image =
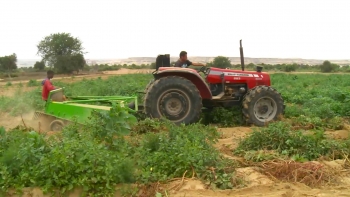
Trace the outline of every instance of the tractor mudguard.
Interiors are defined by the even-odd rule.
[[[208,86],[202,77],[198,74],[196,70],[187,68],[178,68],[170,67],[161,69],[162,67],[160,69],[153,74],[156,80],[163,77],[172,76],[178,76],[183,77],[189,80],[196,86],[199,91],[202,98],[203,99],[212,99],[212,95],[210,90]]]

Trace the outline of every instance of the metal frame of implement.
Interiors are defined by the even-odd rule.
[[[137,96],[83,96],[69,97],[70,100],[64,101],[63,98],[63,88],[62,88],[51,91],[49,94],[47,102],[45,106],[44,112],[35,112],[33,119],[37,119],[43,115],[49,117],[53,120],[58,119],[68,121],[76,121],[81,124],[83,124],[87,121],[91,114],[92,110],[101,111],[109,111],[111,108],[111,104],[115,103],[127,108],[132,111],[138,111],[138,101]],[[135,106],[135,110],[128,108],[127,105],[129,101],[134,101],[136,105]],[[109,103],[109,106],[99,105],[95,103]]]

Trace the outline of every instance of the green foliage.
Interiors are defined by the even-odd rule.
[[[108,115],[102,114],[105,117],[92,117],[92,122],[85,127],[83,132],[79,134],[78,125],[73,125],[67,128],[59,139],[52,138],[46,139],[44,135],[18,128],[5,132],[1,128],[0,145],[0,185],[2,189],[6,189],[10,187],[16,187],[16,188],[37,186],[41,187],[46,191],[58,189],[63,193],[76,187],[82,187],[87,194],[104,195],[113,193],[115,184],[134,182],[134,169],[132,160],[126,154],[129,150],[126,141],[118,135],[124,134],[126,129],[130,128],[128,122],[133,118],[117,106],[114,106]],[[106,128],[107,133],[96,135],[96,127]],[[115,149],[111,149],[110,144],[104,144],[103,141],[108,141],[115,145]],[[111,120],[118,122],[110,124]],[[95,126],[96,122],[103,124]],[[117,138],[112,137],[117,134]]]
[[[141,166],[141,170],[138,175],[141,182],[145,182],[164,181],[173,178],[185,176],[186,177],[191,177],[195,173],[198,177],[210,182],[215,186],[224,189],[233,188],[233,164],[226,161],[219,156],[219,152],[212,146],[217,140],[219,135],[215,128],[197,124],[186,126],[178,126],[168,123],[167,132],[151,133],[147,133],[140,141],[140,146],[135,151],[136,161],[137,165]],[[218,169],[216,171],[218,177],[211,176],[210,167]],[[231,168],[226,168],[231,165]]]
[[[230,59],[226,57],[222,56],[217,56],[219,57],[214,58],[213,62],[208,63],[208,67],[209,66],[220,68],[230,68],[232,67]]]
[[[243,155],[244,159],[248,161],[257,162],[267,161],[277,159],[282,159],[287,157],[284,155],[279,154],[272,150],[273,151],[259,150],[253,150],[251,151],[245,151]]]
[[[297,64],[289,64],[287,65],[283,65],[282,68],[283,71],[288,72],[296,71],[296,70],[298,66]]]
[[[27,86],[30,87],[39,86],[40,84],[40,82],[36,80],[32,80],[32,79],[28,81]]]
[[[38,70],[39,71],[43,71],[45,68],[45,62],[43,61],[38,62],[40,61],[36,61],[36,63],[34,65],[34,69]]]
[[[83,55],[81,54],[74,54],[72,55],[66,55],[57,57],[57,60],[54,65],[55,69],[60,73],[71,73],[74,71],[79,74],[79,70],[83,69],[86,63],[86,62]]]
[[[111,145],[113,145],[114,136],[126,135],[130,134],[131,125],[134,125],[137,121],[136,117],[131,114],[119,105],[114,103],[111,110],[107,112],[97,112],[93,113],[92,117],[87,129],[90,130],[94,137],[105,141]]]
[[[3,112],[11,114],[9,115],[17,116],[23,113],[27,113],[33,110],[36,110],[43,109],[44,105],[44,103],[42,100],[40,92],[41,92],[41,89],[39,88],[29,92],[24,92],[22,88],[18,88],[15,93],[13,97],[8,97],[0,96],[0,112]]]
[[[83,52],[84,48],[82,46],[82,42],[77,38],[73,37],[68,33],[56,33],[48,36],[43,39],[37,46],[38,50],[38,54],[42,57],[42,60],[47,62],[56,69],[59,73],[70,73],[73,71],[78,71],[84,67],[86,63],[83,56]]]
[[[17,56],[14,52],[12,55],[0,57],[0,71],[3,71],[7,72],[8,77],[11,78],[11,72],[16,69],[17,69]]]
[[[156,69],[156,62],[153,62],[152,64],[151,62],[150,69]]]
[[[247,151],[270,150],[274,150],[278,153],[284,155],[295,157],[296,156],[310,160],[315,159],[321,156],[334,156],[341,157],[341,151],[349,149],[348,145],[344,142],[340,142],[326,138],[322,130],[315,130],[310,134],[303,133],[302,131],[293,131],[291,127],[288,123],[280,122],[269,124],[268,127],[259,130],[255,130],[246,138],[241,141],[238,147],[235,151],[236,154],[243,154]]]
[[[167,127],[168,123],[167,121],[160,121],[156,119],[146,118],[143,120],[139,121],[137,125],[134,126],[132,132],[133,130],[132,135],[144,134],[149,133],[159,133],[163,131],[167,131]]]
[[[241,111],[241,107],[234,107],[228,108],[216,107],[218,108],[213,108],[213,109],[203,113],[202,116],[202,121],[200,121],[204,124],[210,124],[208,123],[214,124],[218,124],[221,126],[226,127],[242,125],[243,124],[243,120]]]
[[[336,71],[334,70],[339,69],[339,65],[333,64],[329,61],[327,60],[325,61],[324,61],[322,65],[320,65],[321,72],[327,73],[329,72]]]
[[[304,115],[310,117],[318,117],[322,119],[328,119],[336,117],[342,117],[349,116],[350,106],[347,104],[350,99],[350,92],[347,87],[350,85],[349,75],[332,75],[310,74],[291,75],[289,74],[274,74],[271,76],[272,86],[275,88],[282,94],[284,100],[287,104],[285,117],[289,118]]]
[[[148,82],[152,79],[152,75],[144,74],[132,74],[128,75],[116,76],[110,77],[106,80],[98,79],[92,79],[88,80],[84,79],[80,82],[67,85],[59,82],[55,82],[55,85],[62,87],[66,87],[65,92],[66,96],[107,96],[114,95],[127,96],[131,96],[136,95],[138,91],[143,91]],[[140,103],[143,95],[139,94]]]
[[[112,196],[116,184],[123,183],[147,183],[185,176],[188,177],[194,175],[207,181],[215,187],[226,189],[232,188],[237,185],[237,180],[233,178],[234,168],[233,163],[221,158],[218,152],[213,146],[219,136],[215,128],[197,124],[179,127],[169,122],[145,121],[152,128],[156,128],[160,125],[165,125],[168,132],[149,133],[141,135],[136,134],[136,138],[129,141],[123,135],[128,134],[134,122],[135,118],[116,104],[109,113],[95,113],[88,124],[82,127],[75,123],[65,128],[61,135],[54,137],[49,137],[30,130],[18,127],[7,132],[0,127],[0,187],[3,192],[10,188],[39,187],[48,192],[57,191],[64,195],[78,186],[84,189],[84,196]]]
[[[350,98],[350,92],[347,87],[350,86],[350,82],[349,75],[332,75],[310,74],[288,74],[279,73],[271,75],[272,86],[281,93],[284,100],[287,105],[286,109],[285,118],[291,119],[297,124],[306,125],[313,124],[317,127],[337,128],[341,128],[342,124],[336,125],[338,121],[333,120],[350,116],[350,105],[348,105]],[[136,93],[143,90],[152,78],[151,74],[129,74],[131,75],[114,76],[104,80],[100,79],[87,79],[74,83],[66,84],[56,80],[55,85],[62,87],[66,87],[65,92],[67,96],[100,96],[114,95],[129,96],[138,95],[139,103],[142,103],[143,95]],[[41,90],[39,87],[31,92],[23,92],[19,90],[14,97],[0,97],[0,111],[5,112],[10,112],[15,115],[22,113],[28,112],[33,109],[42,109],[43,105],[40,94]],[[242,116],[240,107],[227,108],[229,109],[219,108],[215,108],[210,112],[202,114],[202,123],[207,124],[216,124],[219,126],[232,126],[243,125]],[[27,86],[40,86],[39,82],[33,81],[28,82]],[[297,118],[301,116],[308,118]]]

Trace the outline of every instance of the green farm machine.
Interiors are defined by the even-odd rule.
[[[64,100],[64,89],[60,88],[52,91],[49,94],[48,99],[43,112],[35,112],[33,119],[35,120],[39,120],[39,129],[46,131],[60,131],[64,126],[73,121],[75,121],[80,124],[85,124],[91,114],[92,110],[99,111],[109,111],[113,103],[118,104],[123,107],[129,107],[126,105],[130,102],[137,102],[137,97],[113,96],[85,96],[69,97],[69,100]]]
[[[153,73],[153,78],[144,90],[144,98],[143,105],[139,105],[136,97],[107,96],[103,97],[82,96],[69,98],[69,101],[63,101],[63,90],[58,90],[52,91],[43,113],[38,112],[37,114],[49,120],[49,129],[53,130],[57,130],[75,117],[78,123],[83,124],[87,119],[93,110],[110,110],[109,106],[101,106],[90,104],[94,102],[107,103],[115,102],[125,106],[136,111],[142,111],[147,117],[154,118],[165,118],[177,124],[191,124],[199,121],[202,109],[206,109],[210,110],[216,107],[230,108],[233,106],[241,106],[243,117],[248,124],[253,124],[257,126],[264,126],[268,122],[276,120],[284,114],[285,107],[283,98],[279,92],[271,86],[270,76],[267,72],[262,72],[263,67],[257,66],[256,71],[245,71],[242,44],[240,40],[240,53],[242,70],[236,70],[202,66],[199,70],[189,68],[171,67],[169,54],[159,55],[156,60],[156,69]]]

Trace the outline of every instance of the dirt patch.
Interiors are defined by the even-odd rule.
[[[349,135],[349,131],[347,130],[334,130],[330,131],[327,131],[325,132],[326,136],[327,136],[334,139],[348,139]]]
[[[18,126],[19,125],[24,126],[28,128],[33,128],[34,130],[38,130],[39,128],[39,120],[33,120],[34,111],[24,114],[21,115],[23,116],[12,116],[8,114],[4,113],[0,114],[0,126],[3,126],[6,130],[14,128]]]
[[[0,98],[1,96],[10,97],[14,96],[19,92],[25,92],[34,90],[37,87],[26,87],[25,85],[22,87],[16,86],[4,87],[0,87]]]
[[[330,187],[326,187],[321,189],[314,189],[306,186],[302,184],[298,184],[284,183],[278,182],[280,183],[275,183],[263,185],[252,186],[241,189],[227,190],[222,191],[216,190],[185,190],[181,191],[169,196],[176,197],[192,196],[205,197],[222,197],[226,196],[239,197],[301,197],[327,197],[344,196],[342,197],[350,196],[350,189],[345,186]]]
[[[148,73],[149,74],[155,70],[153,69],[129,69],[121,68],[121,69],[114,71],[104,71],[102,72],[103,74],[112,75],[130,74],[144,74]]]
[[[240,168],[236,169],[236,175],[243,178],[245,182],[246,182],[248,187],[262,185],[267,185],[275,183],[267,176],[263,174],[262,174],[252,167],[247,167],[245,168]]]
[[[214,146],[217,148],[223,147],[223,146],[232,150],[237,147],[241,139],[243,139],[247,135],[252,132],[252,128],[250,127],[234,127],[230,128],[218,128],[218,131],[220,135],[220,137],[219,142]]]

